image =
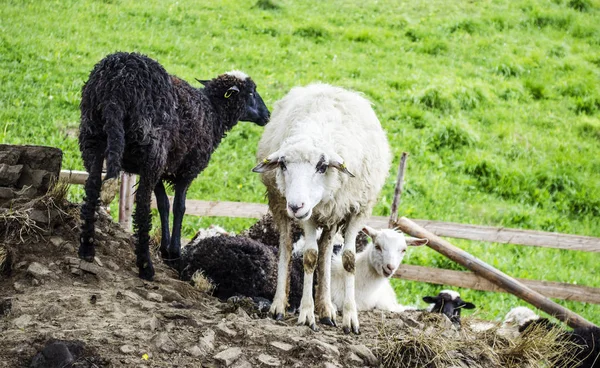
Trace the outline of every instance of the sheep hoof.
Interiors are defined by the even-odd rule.
[[[142,279],[149,281],[153,281],[154,274],[154,270],[152,266],[153,265],[146,265],[146,267],[140,267],[139,270],[139,277]]]
[[[350,328],[346,326],[344,326],[343,329],[344,334],[350,334]]]
[[[274,315],[273,318],[274,319],[277,321],[281,321],[285,318],[284,317],[283,313],[278,313]]]
[[[318,332],[319,330],[315,323],[313,323],[313,324],[309,326],[311,330],[315,331],[313,332]]]
[[[88,248],[80,247],[78,252],[79,258],[88,262],[93,262],[94,260],[95,254],[95,250],[93,246]]]
[[[352,331],[355,335],[360,335],[360,332],[358,327],[354,327],[353,326]]]
[[[334,327],[338,327],[337,326],[334,320],[333,320],[329,317],[322,317],[319,322],[322,324]]]

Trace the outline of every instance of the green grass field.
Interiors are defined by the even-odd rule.
[[[400,152],[410,153],[400,214],[415,218],[562,232],[600,237],[600,8],[599,0],[381,1],[314,1],[268,0],[186,1],[156,0],[140,2],[121,0],[85,1],[4,1],[0,9],[0,142],[51,145],[64,149],[63,168],[83,169],[77,143],[80,90],[94,64],[109,53],[119,50],[141,52],[158,60],[170,72],[189,81],[210,78],[234,68],[251,74],[269,108],[293,86],[321,81],[361,91],[372,101],[397,157],[374,214],[388,215]],[[565,282],[600,287],[600,254],[454,240],[456,244],[512,276]],[[264,188],[256,175],[251,173],[262,128],[242,122],[225,139],[191,189],[187,198],[255,202],[264,202]],[[513,306],[526,305],[510,295],[461,290],[464,299],[477,303],[481,317],[500,318]],[[439,286],[395,280],[400,302],[423,306],[420,297],[438,292]],[[238,232],[253,222],[248,220],[186,217],[183,234],[190,237],[198,227],[216,223]],[[412,249],[406,263],[462,269],[429,249]],[[600,324],[600,305],[559,302],[595,322]],[[74,187],[70,198],[81,201],[82,189]]]

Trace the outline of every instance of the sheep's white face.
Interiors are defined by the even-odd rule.
[[[289,217],[298,220],[307,220],[311,217],[314,207],[323,201],[333,200],[335,189],[339,187],[340,175],[354,176],[346,167],[342,158],[334,153],[326,153],[317,147],[309,136],[304,139],[298,139],[294,144],[284,143],[282,149],[271,154],[255,167],[252,171],[261,173],[276,169],[276,181],[279,192],[285,197],[287,204],[286,209]]]
[[[379,230],[377,236],[371,235],[373,240],[373,248],[369,254],[369,258],[370,263],[376,272],[380,275],[387,278],[391,277],[399,267],[405,255],[407,248],[407,244],[404,235],[393,230],[387,229]]]
[[[286,211],[289,217],[298,220],[306,220],[310,218],[313,208],[322,201],[328,192],[329,182],[332,176],[328,174],[328,166],[324,158],[316,164],[309,162],[290,162],[280,161],[280,168],[277,174],[277,183],[279,191],[285,196],[287,203]]]

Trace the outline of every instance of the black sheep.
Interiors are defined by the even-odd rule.
[[[553,367],[594,368],[600,368],[600,328],[595,326],[589,327],[580,327],[576,328],[571,331],[565,331],[557,324],[553,323],[546,318],[541,318],[530,320],[522,324],[519,328],[519,332],[525,335],[538,328],[550,331],[556,329],[560,331],[557,337],[558,340],[566,343],[571,343],[573,356],[566,355],[553,362]]]
[[[196,271],[201,270],[203,275],[215,285],[214,295],[220,299],[225,300],[232,296],[242,295],[254,297],[261,297],[271,300],[275,292],[277,270],[276,269],[277,261],[276,252],[273,248],[248,238],[240,236],[215,236],[197,240],[185,247],[182,256],[183,268],[181,274],[181,279],[186,281],[190,280]]]
[[[79,252],[80,258],[91,262],[94,257],[94,216],[101,186],[101,171],[105,157],[107,162],[106,179],[116,178],[121,170],[139,175],[134,222],[137,237],[136,254],[140,277],[149,280],[153,278],[154,272],[149,251],[149,231],[151,227],[150,205],[152,192],[155,193],[162,226],[161,255],[170,265],[177,266],[180,256],[180,231],[185,208],[186,191],[193,180],[207,165],[211,155],[227,132],[235,126],[239,120],[253,122],[262,126],[269,121],[269,112],[250,77],[240,72],[229,72],[207,81],[199,81],[204,85],[204,89],[196,89],[183,80],[168,74],[160,64],[144,55],[120,52],[107,56],[95,66],[82,90],[79,144],[85,167],[90,174],[85,186],[86,198],[81,210],[82,224]],[[163,181],[175,188],[173,232],[169,235],[169,202]]]
[[[436,297],[430,296],[426,296],[421,299],[426,302],[432,304],[428,310],[429,312],[445,314],[456,327],[460,327],[461,324],[460,319],[462,309],[474,309],[475,305],[470,302],[466,302],[462,300],[458,292],[450,290],[441,290]]]

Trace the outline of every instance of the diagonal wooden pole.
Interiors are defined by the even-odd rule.
[[[408,157],[408,153],[403,151],[400,161],[398,171],[397,180],[396,184],[392,203],[391,208],[390,218],[388,226],[389,228],[393,228],[398,219],[398,208],[403,189],[404,175],[406,167],[406,161]]]
[[[595,325],[568,309],[556,303],[511,277],[484,262],[432,233],[405,217],[401,217],[395,225],[399,227],[402,231],[414,237],[422,238],[426,238],[430,241],[426,244],[431,248],[488,280],[514,295],[526,301],[541,310],[557,318],[572,327],[591,327]]]

